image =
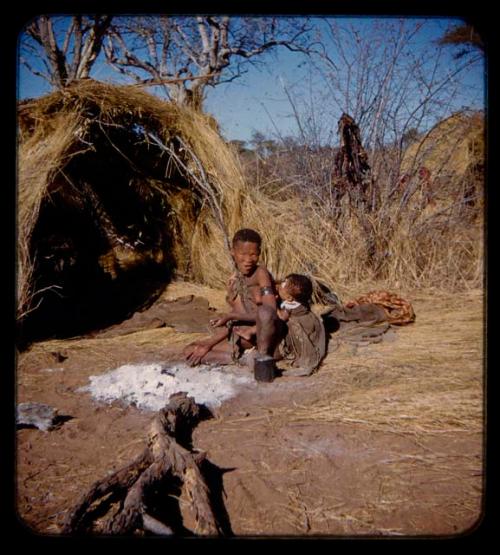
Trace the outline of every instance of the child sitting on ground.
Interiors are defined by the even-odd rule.
[[[319,366],[326,353],[326,336],[323,321],[310,308],[313,290],[312,282],[307,276],[296,274],[289,274],[283,281],[279,282],[277,287],[279,298],[281,302],[277,312],[280,319],[286,323],[287,330],[284,338],[279,347],[282,358],[294,369],[286,371],[285,376],[308,376]]]
[[[218,328],[211,337],[192,343],[185,348],[184,353],[187,361],[193,366],[202,363],[210,363],[229,364],[238,359],[244,349],[256,348],[258,357],[264,360],[270,359],[279,340],[279,321],[277,314],[274,280],[266,268],[258,263],[261,249],[261,236],[253,229],[241,229],[233,237],[231,252],[236,268],[235,272],[228,281],[228,294],[226,298],[230,307],[229,312],[211,320],[211,326]]]

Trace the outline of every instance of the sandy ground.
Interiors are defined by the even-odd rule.
[[[345,344],[330,352],[318,372],[307,378],[280,377],[270,384],[261,383],[224,402],[211,419],[200,422],[193,435],[195,447],[204,451],[220,477],[220,497],[227,515],[226,532],[238,536],[296,537],[301,536],[427,536],[459,534],[473,527],[481,516],[483,497],[483,300],[481,291],[472,291],[457,298],[427,292],[407,293],[418,317],[413,325],[397,328],[393,340],[356,349]],[[146,430],[154,414],[115,402],[109,405],[95,402],[91,397],[76,390],[89,384],[89,376],[107,372],[123,364],[177,360],[182,347],[198,335],[177,333],[168,327],[111,338],[40,342],[19,355],[17,363],[17,400],[47,403],[69,418],[57,429],[47,432],[30,428],[16,430],[16,455],[17,513],[20,520],[38,534],[59,534],[65,514],[91,485],[132,460],[145,446]],[[172,284],[165,293],[174,297],[189,293],[205,295],[216,309],[224,306],[223,293],[188,284]]]

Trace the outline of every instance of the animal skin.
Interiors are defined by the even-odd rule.
[[[352,308],[359,305],[374,304],[380,307],[385,311],[387,320],[393,325],[404,325],[409,324],[415,321],[416,317],[411,303],[395,294],[387,291],[382,290],[380,291],[372,291],[354,300],[345,303],[345,307]]]

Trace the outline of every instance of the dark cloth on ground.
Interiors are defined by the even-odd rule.
[[[373,324],[381,322],[385,322],[389,319],[382,307],[372,303],[355,305],[351,307],[344,305],[335,305],[322,312],[322,317],[325,321],[328,325],[328,320],[340,322],[362,322],[366,324]]]
[[[140,312],[136,312],[133,316],[117,325],[112,326],[93,335],[97,337],[115,337],[149,329],[153,329],[167,326],[175,328],[177,332],[194,333],[202,333],[208,330],[210,319],[214,318],[215,309],[210,307],[208,299],[192,295],[188,295],[171,300],[160,299],[147,310]]]
[[[381,290],[370,292],[344,304],[337,303],[324,310],[321,315],[327,331],[330,335],[329,348],[330,352],[337,349],[342,342],[357,346],[365,346],[371,343],[378,343],[386,339],[390,341],[394,340],[393,326],[405,325],[415,321],[415,315],[412,305],[406,300],[393,293]]]
[[[329,352],[337,350],[343,342],[351,345],[360,347],[375,343],[381,343],[392,328],[388,322],[366,323],[355,321],[349,322],[341,322],[338,328],[330,337],[328,347]],[[394,340],[393,335],[390,340]]]

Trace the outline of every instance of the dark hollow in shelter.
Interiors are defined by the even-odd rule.
[[[207,163],[206,154],[197,147],[204,127],[213,131],[216,124],[209,117],[186,110],[129,86],[116,86],[85,80],[65,90],[34,100],[22,101],[18,108],[18,184],[17,313],[20,343],[50,337],[66,337],[105,327],[122,320],[155,300],[174,273],[188,274],[190,270],[190,240],[202,207],[202,197],[195,184],[196,174]]]

